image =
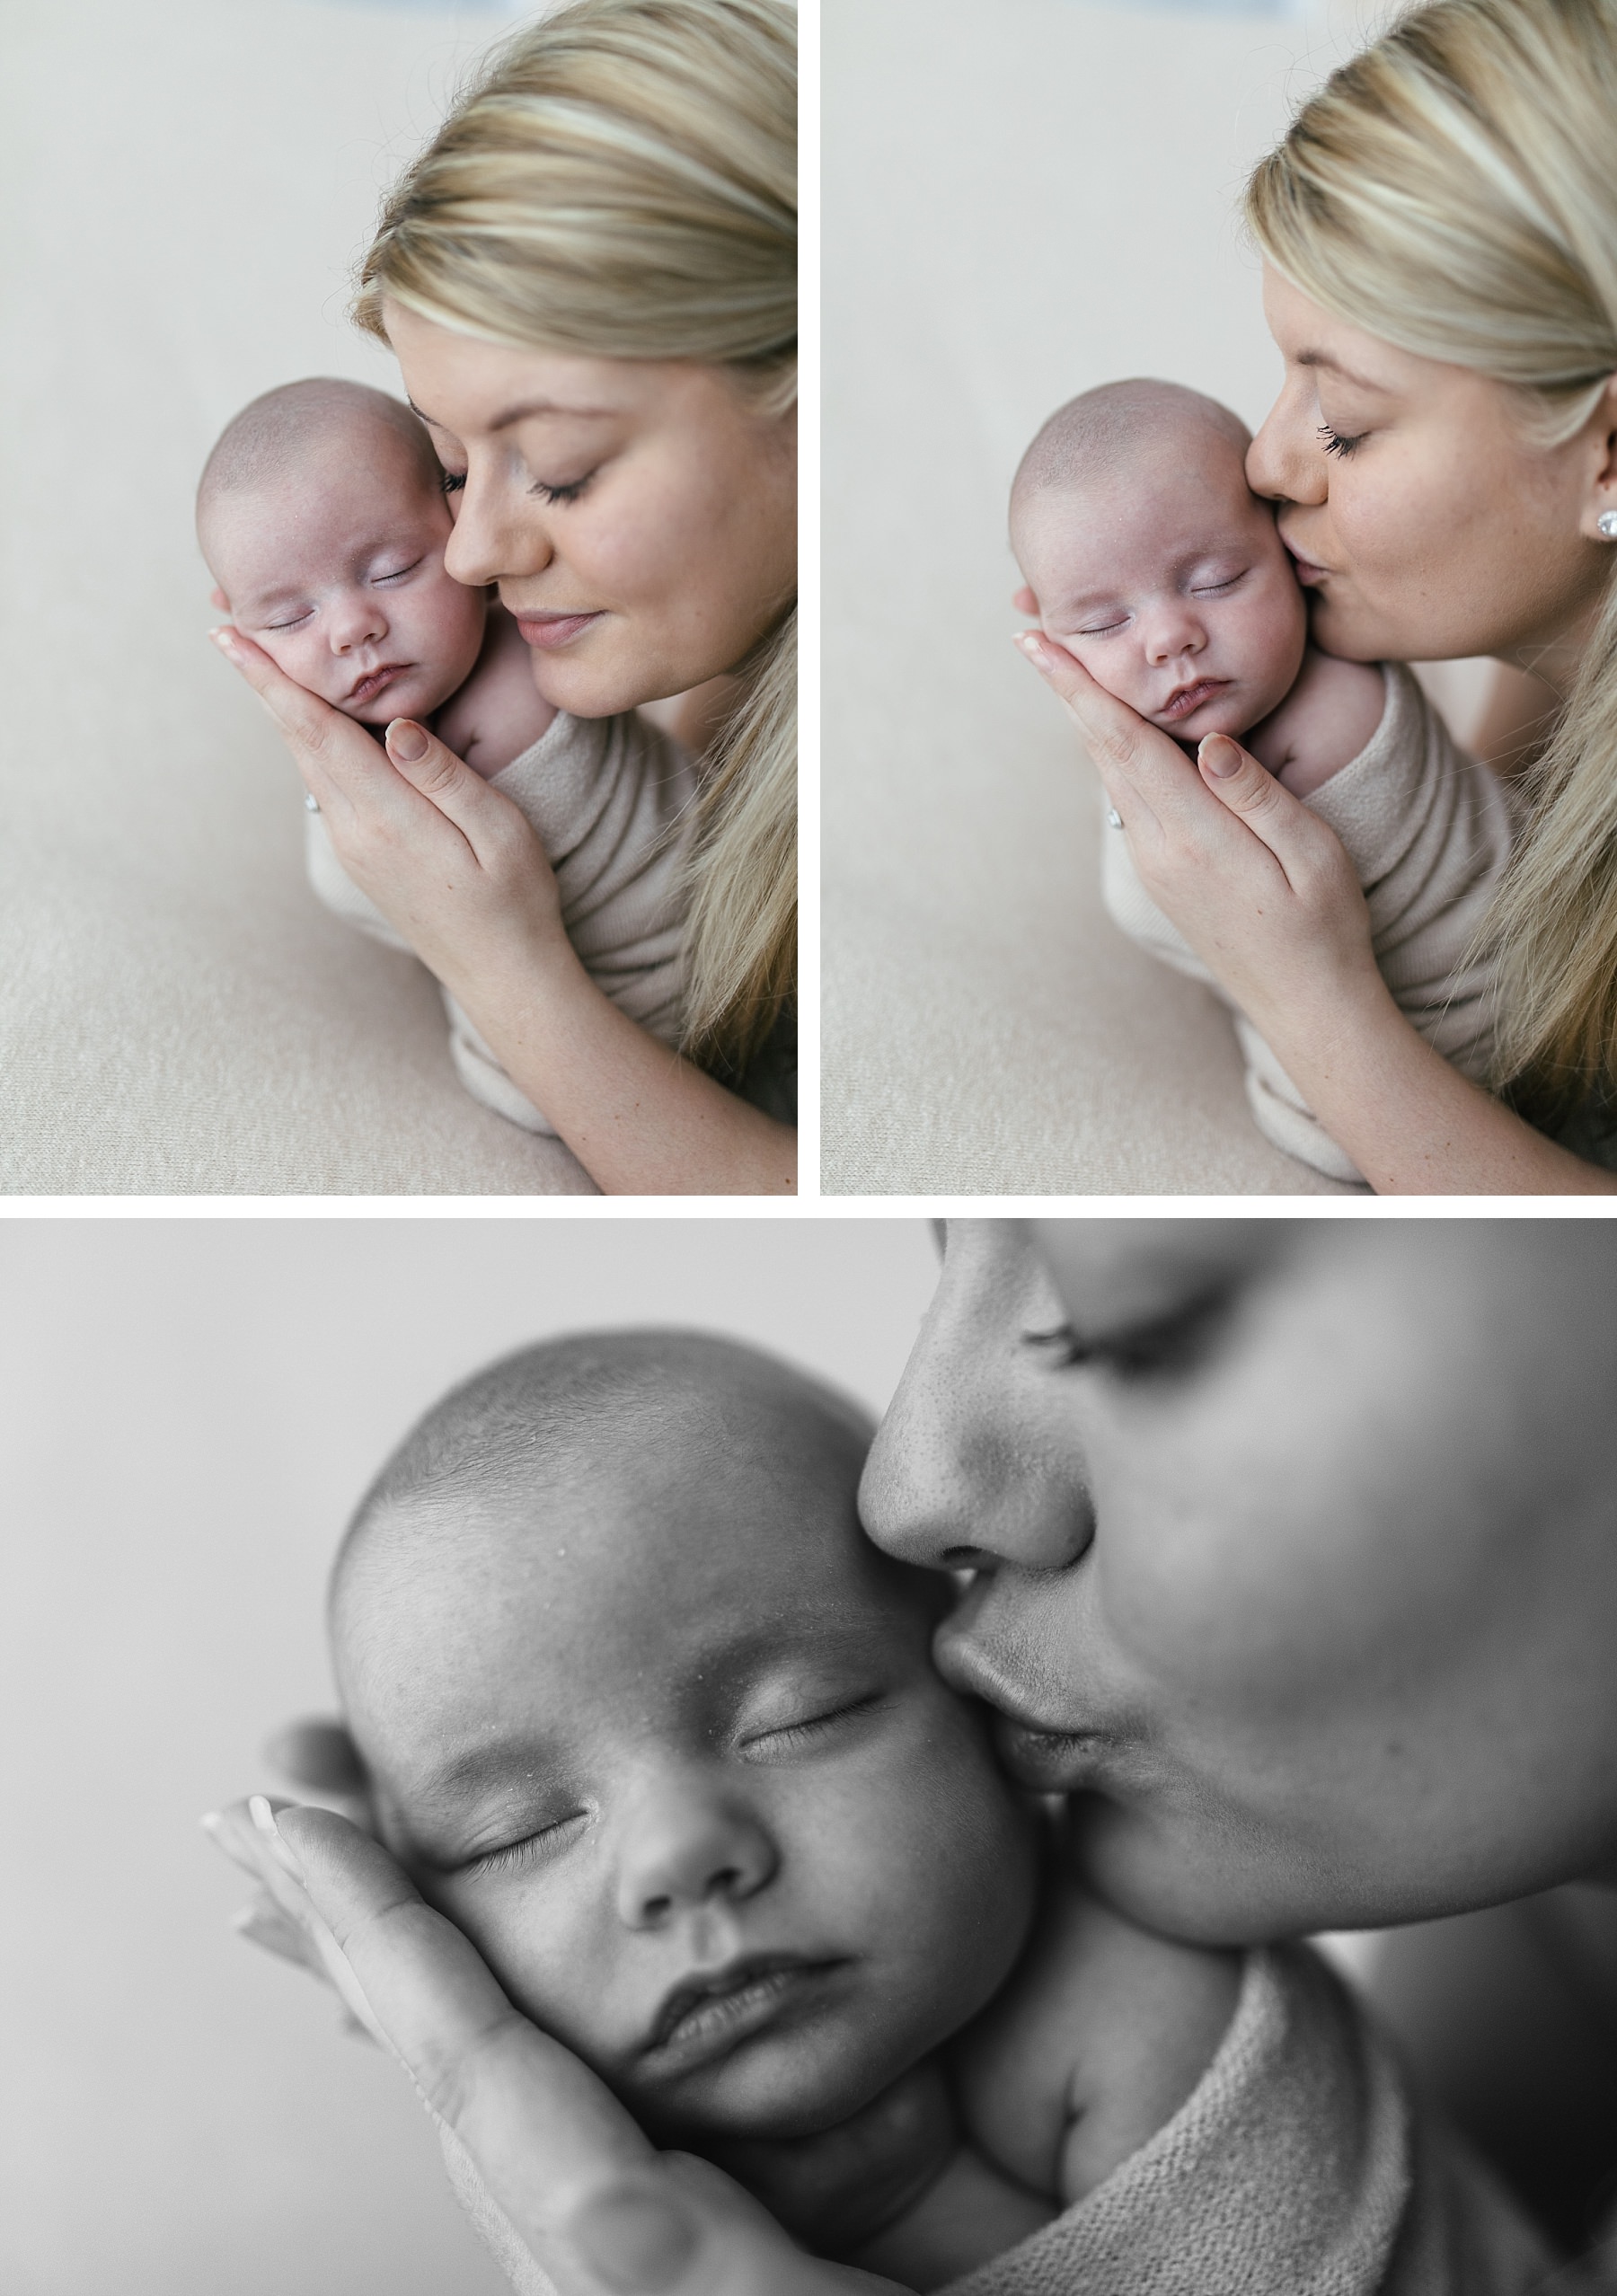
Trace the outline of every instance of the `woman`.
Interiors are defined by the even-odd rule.
[[[357,316],[391,346],[442,458],[457,520],[446,562],[468,585],[493,582],[533,648],[541,690],[561,708],[599,717],[654,702],[703,761],[687,937],[685,1056],[675,1061],[592,983],[564,936],[550,865],[523,816],[420,726],[395,722],[384,754],[353,722],[289,682],[247,638],[225,629],[217,642],[275,714],[345,867],[457,998],[605,1193],[791,1193],[795,1164],[795,97],[791,13],[781,0],[578,0],[508,42],[393,194],[363,269]]]
[[[1500,1100],[1467,1083],[1400,1016],[1372,960],[1365,907],[1338,840],[1231,740],[1210,742],[1198,773],[1175,746],[1098,688],[1064,651],[1030,631],[1020,642],[1078,720],[1151,894],[1268,1041],[1324,1125],[1380,1193],[1610,1193],[1617,1188],[1617,195],[1608,158],[1617,129],[1617,4],[1597,0],[1435,0],[1333,76],[1251,179],[1246,214],[1265,261],[1265,312],[1287,366],[1283,388],[1248,457],[1253,489],[1279,501],[1280,531],[1316,601],[1314,634],[1325,649],[1357,659],[1495,656],[1504,667],[1480,746],[1498,766],[1524,773],[1531,817],[1493,920],[1501,961]]]
[[[1581,1223],[1118,1221],[952,1226],[938,1294],[867,1468],[862,1506],[879,1543],[913,1561],[976,1574],[937,1646],[945,1673],[1002,1710],[1002,1753],[1031,1786],[1085,1796],[1081,1858],[1094,1885],[1148,1925],[1201,1939],[1259,1940],[1323,1928],[1424,1920],[1617,1871],[1617,1676],[1610,1664],[1610,1620],[1617,1600],[1616,1231]],[[233,1813],[228,1840],[319,1947],[354,2006],[400,2055],[447,2127],[458,2188],[522,2289],[538,2255],[561,2292],[671,2287],[770,2296],[871,2283],[797,2254],[748,2200],[703,2164],[657,2155],[583,2069],[510,2010],[471,1946],[429,1911],[380,1848],[325,1811],[293,1810],[258,1832]]]

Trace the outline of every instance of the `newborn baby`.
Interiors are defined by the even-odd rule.
[[[585,720],[559,712],[537,692],[533,658],[516,624],[487,591],[456,583],[443,565],[452,522],[440,468],[425,428],[407,408],[379,391],[318,377],[284,386],[252,402],[225,428],[204,468],[196,508],[199,544],[219,587],[215,599],[288,676],[362,724],[379,730],[400,716],[418,720],[518,805],[538,833],[559,881],[564,925],[593,978],[630,1016],[671,1044],[679,1040],[685,820],[695,787],[688,766],[670,742],[635,714]],[[509,1079],[461,1008],[446,992],[455,1064],[474,1097],[533,1132],[552,1127]],[[308,870],[317,895],[345,921],[396,948],[409,947],[343,871],[318,812],[308,815]]]
[[[1446,1058],[1473,1078],[1487,1071],[1491,1046],[1491,967],[1473,952],[1474,937],[1507,859],[1511,828],[1505,794],[1491,773],[1461,755],[1409,669],[1337,660],[1308,644],[1305,602],[1268,507],[1249,491],[1243,464],[1250,437],[1234,414],[1200,393],[1157,381],[1106,384],[1059,408],[1029,446],[1012,484],[1012,543],[1044,627],[1104,686],[1191,751],[1210,733],[1230,734],[1339,835],[1366,893],[1377,963],[1401,1010]],[[1250,1099],[1260,1128],[1283,1149],[1339,1180],[1359,1180],[1357,1170],[1317,1122],[1261,1037],[1237,1014]],[[1120,834],[1105,844],[1102,892],[1113,920],[1156,955],[1203,982],[1212,977],[1144,890]]]
[[[1047,2287],[1197,2289],[1201,2296],[1293,2296],[1296,2288],[1458,2290],[1443,2212],[1458,2187],[1420,2166],[1400,2083],[1324,1965],[1301,1948],[1239,1956],[1160,1940],[1109,1912],[1061,1870],[1058,1830],[994,1768],[984,1711],[948,1690],[929,1658],[951,1584],[887,1559],[860,1533],[854,1499],[870,1428],[844,1400],[774,1360],[715,1338],[648,1331],[589,1334],[532,1347],[493,1365],[445,1399],[406,1438],[364,1500],[338,1559],[330,1615],[344,1713],[369,1777],[377,1831],[429,1898],[475,1941],[513,2001],[594,2067],[659,2143],[704,2153],[746,2182],[808,2247],[920,2290],[967,2280],[972,2296],[1029,2296]]]
[[[410,1437],[367,1497],[338,1561],[331,1616],[344,1712],[372,1781],[379,1832],[429,1897],[475,1940],[515,2002],[594,2066],[659,2142],[702,2151],[739,2175],[815,2248],[931,2289],[1019,2242],[1106,2177],[1183,2103],[1228,2027],[1239,1982],[1235,1958],[1156,1940],[1109,1913],[1054,1872],[1036,1815],[996,1771],[983,1711],[950,1691],[930,1665],[931,1635],[951,1597],[948,1581],[888,1559],[859,1532],[854,1496],[870,1431],[851,1405],[774,1361],[719,1339],[657,1332],[590,1335],[526,1350],[453,1393]]]

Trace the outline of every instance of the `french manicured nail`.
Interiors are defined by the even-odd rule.
[[[1044,648],[1041,640],[1037,634],[1029,631],[1023,631],[1016,634],[1015,641],[1022,651],[1036,663],[1041,663],[1044,658]]]
[[[266,1841],[277,1860],[287,1873],[301,1886],[305,1885],[305,1876],[302,1868],[289,1846],[279,1834],[274,1814],[266,1797],[255,1794],[249,1800],[249,1812],[254,1827]]]
[[[592,2196],[575,2212],[566,2230],[586,2265],[609,2287],[628,2296],[673,2288],[683,2279],[697,2248],[697,2232],[687,2212],[659,2193],[620,2186]]]
[[[395,720],[387,727],[385,738],[389,755],[400,763],[420,762],[428,753],[429,737],[421,728],[409,720]]]
[[[226,627],[216,627],[208,633],[219,649],[228,655],[234,654],[235,647],[235,633],[234,629]]]
[[[1241,760],[1241,752],[1234,742],[1221,735],[1210,735],[1205,737],[1198,752],[1198,761],[1213,778],[1231,778],[1239,771]]]

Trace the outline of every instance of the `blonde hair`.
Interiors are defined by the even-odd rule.
[[[1516,392],[1527,438],[1546,448],[1571,439],[1594,413],[1617,363],[1617,0],[1434,0],[1406,13],[1374,45],[1338,71],[1299,113],[1280,146],[1258,165],[1247,190],[1246,217],[1261,250],[1283,274],[1328,311],[1412,353],[1476,370]],[[1500,983],[1495,1082],[1549,1121],[1588,1091],[1617,1082],[1617,589],[1609,591],[1570,695],[1530,783],[1531,821],[1488,921]]]
[[[632,359],[688,361],[726,367],[760,415],[784,415],[796,401],[795,46],[793,13],[779,0],[573,0],[502,44],[390,197],[361,271],[354,316],[378,337],[384,296],[453,331],[496,342]],[[743,669],[741,695],[708,755],[694,843],[685,958],[686,1051],[731,1077],[738,1076],[795,991],[797,738],[794,615],[790,613],[757,643]]]

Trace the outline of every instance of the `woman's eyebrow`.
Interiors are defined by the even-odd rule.
[[[1294,365],[1305,367],[1323,367],[1330,370],[1349,383],[1375,393],[1389,393],[1392,386],[1374,380],[1350,368],[1329,352],[1310,348],[1295,355]]]
[[[564,405],[541,398],[518,403],[493,419],[486,427],[492,432],[500,430],[517,421],[536,416],[554,415],[595,419],[606,419],[617,411],[609,409]],[[447,428],[411,399],[407,402],[421,419],[436,430]]]

